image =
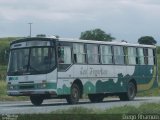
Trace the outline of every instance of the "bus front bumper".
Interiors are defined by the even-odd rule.
[[[8,90],[7,93],[9,96],[25,96],[38,95],[46,95],[57,96],[57,94],[55,90]]]

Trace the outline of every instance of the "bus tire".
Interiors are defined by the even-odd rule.
[[[104,98],[104,95],[100,94],[88,94],[88,97],[90,101],[94,103],[97,102],[102,102]]]
[[[40,106],[43,102],[43,97],[39,96],[30,96],[31,103],[36,106]]]
[[[79,102],[80,96],[81,92],[80,94],[80,89],[78,85],[74,83],[71,87],[71,91],[70,95],[67,96],[66,99],[69,104],[77,104]]]
[[[120,94],[119,96],[120,100],[125,101],[129,101],[134,100],[134,99],[136,95],[136,87],[134,83],[133,82],[129,82],[128,85],[127,92],[125,93]]]

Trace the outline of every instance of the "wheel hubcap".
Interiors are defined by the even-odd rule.
[[[133,85],[130,85],[129,89],[128,93],[129,91],[129,95],[131,98],[134,97],[135,93],[135,90]]]
[[[72,94],[73,98],[77,100],[78,96],[78,91],[75,87],[72,91]]]

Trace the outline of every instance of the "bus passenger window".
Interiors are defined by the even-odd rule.
[[[148,48],[144,48],[144,62],[147,66],[148,62]]]
[[[61,64],[71,64],[72,63],[71,58],[71,48],[68,46],[61,46],[63,47],[58,47],[58,62]]]
[[[137,51],[138,49],[138,54],[139,62],[138,63],[142,65],[144,65],[144,55],[143,48],[138,48]]]
[[[150,65],[154,65],[154,57],[153,52],[154,54],[153,49],[148,49],[148,64]]]
[[[85,58],[84,45],[79,43],[74,43],[73,46],[74,62],[77,63],[85,63]]]
[[[113,63],[112,59],[113,55],[112,57],[112,51],[111,46],[103,45],[100,46],[101,62],[103,64],[112,64]]]
[[[87,44],[87,55],[88,63],[91,64],[98,64],[99,62],[98,48],[98,46],[94,44]]]
[[[136,62],[137,57],[136,48],[134,47],[128,47],[128,64],[134,65],[137,64],[137,60]]]
[[[154,63],[153,64],[155,65],[157,60],[155,59],[157,59],[156,56],[156,49],[153,49],[153,55]]]
[[[114,56],[115,64],[124,64],[124,59],[125,55],[124,54],[123,47],[121,46],[114,46]]]
[[[128,55],[128,47],[124,46],[124,59],[125,57],[124,62],[126,65],[129,64]]]

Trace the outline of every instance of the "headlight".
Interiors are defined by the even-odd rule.
[[[8,85],[8,89],[10,90],[14,90],[18,88],[14,85]]]
[[[43,83],[42,86],[42,88],[46,88],[47,84],[46,86],[46,83]]]
[[[37,88],[42,89],[47,87],[46,83],[40,83],[42,84],[38,84],[37,87]]]
[[[14,88],[11,84],[9,88],[11,90],[13,90]]]

